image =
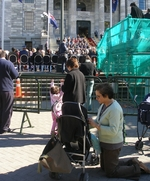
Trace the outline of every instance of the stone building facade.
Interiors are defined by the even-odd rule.
[[[22,0],[22,4],[18,0],[0,0],[0,6],[2,10],[2,2],[5,2],[4,17],[4,24],[3,28],[4,32],[4,49],[9,50],[14,47],[20,50],[24,44],[27,48],[38,47],[44,48],[47,41],[49,41],[51,49],[56,47],[56,39],[60,37],[61,30],[60,26],[61,18],[61,7],[60,0],[41,0],[43,1],[35,0]],[[103,33],[110,25],[110,0],[64,0],[64,37],[75,37],[78,35],[83,36],[94,37],[94,31],[97,30],[99,35]],[[123,0],[118,0],[117,10],[112,14],[112,25],[116,24],[121,20],[125,18],[130,12],[130,4],[133,0],[129,0],[121,1]],[[57,21],[59,28],[55,30],[50,23],[49,25],[49,37],[48,34],[48,28],[47,17],[43,16],[43,12],[47,12],[48,11],[54,16]],[[143,3],[144,10],[150,7],[150,0],[134,0],[139,7]],[[0,22],[2,26],[2,13],[0,13]],[[2,35],[0,38],[0,42],[2,45]],[[0,36],[2,33],[2,27],[0,30]]]

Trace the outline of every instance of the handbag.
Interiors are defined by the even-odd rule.
[[[53,139],[52,137],[48,143],[45,148],[47,149],[51,142],[53,144],[53,148],[49,148],[51,149],[45,154],[42,154],[39,159],[38,170],[39,174],[42,170],[42,166],[47,169],[51,171],[51,172],[64,173],[71,173],[72,169],[73,169],[73,165],[72,165],[70,160],[58,139],[57,139],[54,137]]]

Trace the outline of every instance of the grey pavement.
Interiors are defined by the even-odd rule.
[[[38,159],[42,152],[50,137],[49,135],[52,121],[51,116],[51,112],[41,112],[40,114],[32,113],[28,113],[31,122],[34,127],[28,127],[28,122],[25,122],[23,132],[23,134],[20,134],[20,127],[23,113],[19,112],[14,112],[12,117],[11,128],[14,130],[13,133],[9,133],[0,135],[0,181],[48,181],[53,180],[48,176],[49,171],[43,168],[41,173],[37,173]],[[126,123],[126,133],[127,131],[126,143],[123,148],[121,152],[120,159],[124,158],[126,159],[132,157],[138,157],[140,161],[143,161],[146,165],[150,167],[150,142],[148,138],[148,131],[146,136],[143,140],[144,145],[143,148],[143,152],[135,149],[135,142],[138,140],[137,135],[137,127],[141,127],[143,125],[137,126],[136,117],[125,117]],[[89,181],[108,181],[110,180],[115,181],[124,181],[128,179],[110,179],[106,177],[104,173],[100,169],[100,165],[96,166],[87,166],[85,171],[89,173]],[[62,181],[76,181],[80,173],[82,173],[82,168],[74,168],[70,174],[63,174]],[[150,181],[150,174],[142,174],[140,180],[141,181]]]

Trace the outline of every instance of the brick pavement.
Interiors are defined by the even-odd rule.
[[[49,135],[51,124],[51,116],[50,112],[42,112],[39,114],[29,113],[29,117],[34,128],[28,128],[27,121],[24,125],[23,134],[19,134],[22,117],[23,114],[19,112],[14,112],[13,114],[11,128],[14,129],[14,132],[0,135],[0,181],[48,181],[53,180],[48,177],[48,170],[43,168],[42,173],[37,173],[37,167],[38,159],[50,136]],[[127,135],[126,142],[119,158],[139,157],[139,159],[145,163],[150,167],[150,146],[149,148],[150,143],[147,137],[143,139],[144,141],[143,153],[135,149],[135,143],[137,140],[136,132],[137,128],[136,123],[136,117],[126,117],[126,125]],[[89,180],[94,181],[99,181],[97,180],[106,181],[124,181],[128,179],[109,179],[105,177],[104,173],[100,171],[100,165],[96,166],[87,166],[85,171],[89,173]],[[78,168],[73,170],[70,174],[64,174],[62,180],[65,181],[73,181],[77,180],[77,175],[82,172],[82,168]],[[150,181],[150,174],[145,174],[141,176],[140,181]]]

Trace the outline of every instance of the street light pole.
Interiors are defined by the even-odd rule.
[[[64,37],[64,0],[60,0],[61,2],[61,32],[60,41],[61,43]]]
[[[51,48],[50,47],[49,37],[50,29],[49,25],[50,21],[50,19],[49,14],[50,16],[49,11],[49,0],[47,0],[47,15],[48,13],[47,20],[47,49]]]
[[[47,33],[47,49],[51,48],[48,46],[50,46],[49,37],[50,29],[49,24],[50,20],[49,15],[49,11],[48,13],[48,18],[47,16],[48,25],[47,23],[48,28]]]
[[[1,47],[4,51],[4,18],[5,4],[5,0],[2,0],[2,22],[1,26],[2,24],[1,35]]]

